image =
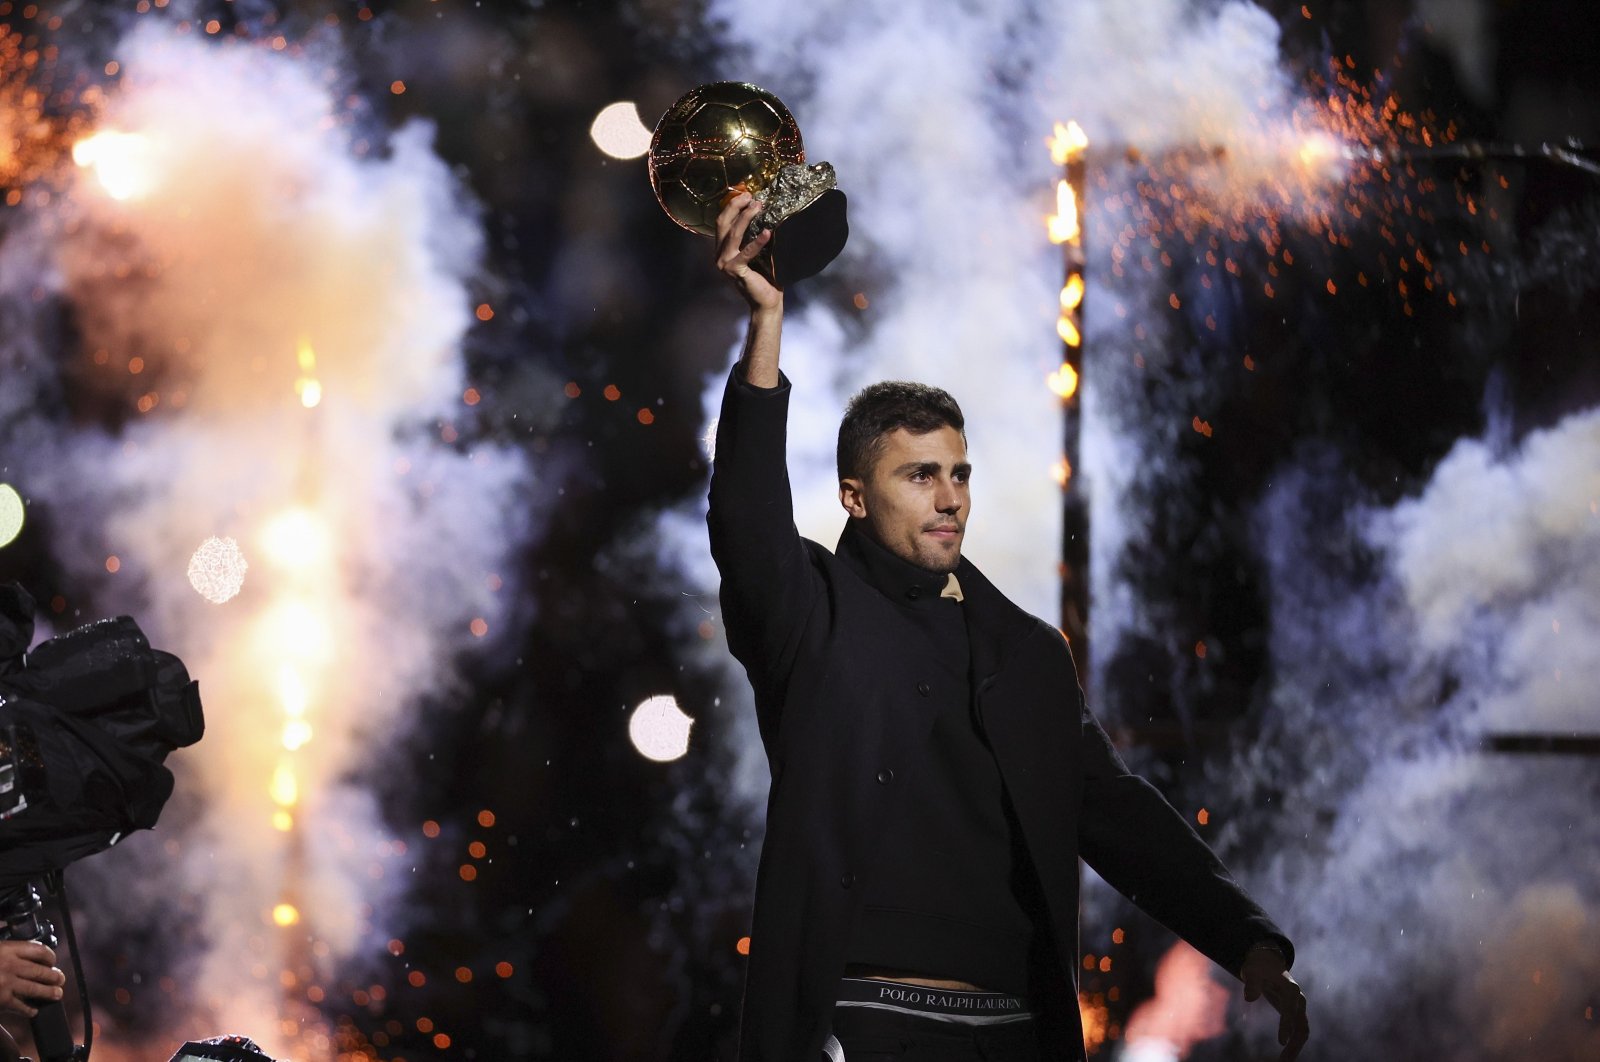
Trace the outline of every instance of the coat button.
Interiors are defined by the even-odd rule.
[[[855,881],[855,876],[850,873],[845,873],[840,880],[841,887],[847,890],[851,888]]]
[[[886,768],[881,770],[877,773],[876,778],[879,784],[887,784],[894,779],[894,772],[890,769]]]
[[[926,682],[919,682],[916,688],[918,693],[925,697],[929,696],[931,693],[931,685]]]
[[[916,586],[911,586],[906,592],[906,597],[911,600],[916,600],[920,598],[922,592],[920,587]]]

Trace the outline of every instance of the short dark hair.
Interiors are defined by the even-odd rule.
[[[884,449],[886,437],[902,427],[912,434],[926,434],[947,426],[960,432],[965,443],[964,418],[957,401],[948,392],[936,387],[907,381],[885,381],[870,385],[859,392],[848,403],[839,431],[836,458],[839,478],[866,478],[873,464]]]

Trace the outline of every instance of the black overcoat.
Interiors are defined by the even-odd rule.
[[[936,714],[953,702],[973,705],[995,756],[1045,898],[1054,954],[1034,982],[1044,1058],[1081,1060],[1084,1049],[1075,993],[1080,855],[1112,886],[1232,973],[1253,943],[1271,939],[1292,959],[1291,945],[1160,793],[1127,769],[1085,704],[1068,647],[1059,630],[1014,606],[965,558],[958,569],[972,649],[972,687],[949,680],[931,644],[897,604],[867,581],[848,528],[837,555],[799,535],[793,521],[785,443],[789,382],[761,390],[743,382],[736,367],[726,390],[717,429],[708,518],[712,553],[722,575],[721,602],[730,649],[748,671],[771,776],[766,833],[759,865],[738,1062],[817,1062],[827,1038],[851,929],[872,867],[875,845],[920,759]]]

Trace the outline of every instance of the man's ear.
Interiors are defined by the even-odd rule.
[[[865,517],[867,513],[863,481],[852,476],[839,480],[839,499],[842,506],[852,518],[860,519]]]

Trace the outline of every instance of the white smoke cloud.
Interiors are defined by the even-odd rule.
[[[527,537],[533,476],[518,451],[451,447],[464,406],[460,343],[473,318],[467,283],[480,266],[483,241],[474,207],[432,148],[430,126],[411,121],[368,150],[342,109],[337,55],[278,53],[259,45],[209,40],[146,20],[115,51],[125,75],[98,120],[141,148],[79,169],[69,196],[0,255],[5,294],[24,301],[37,283],[67,301],[77,318],[89,388],[141,409],[115,438],[46,421],[32,410],[65,355],[22,333],[8,338],[4,414],[15,479],[61,531],[52,552],[104,609],[134,613],[156,644],[179,654],[202,684],[209,726],[203,744],[174,758],[183,791],[203,792],[199,821],[175,849],[140,836],[112,859],[142,863],[152,889],[180,895],[185,880],[208,882],[198,920],[206,949],[186,973],[197,1027],[249,1032],[275,1055],[325,1042],[284,1031],[282,969],[294,970],[302,990],[353,953],[381,953],[402,881],[379,809],[352,778],[385,752],[421,693],[450,693],[454,654],[502,633],[510,579],[498,579],[510,548]],[[238,598],[218,607],[195,593],[184,574],[192,552],[213,534],[237,539],[250,566]],[[269,917],[287,899],[301,910],[300,925],[283,931]]]
[[[1270,543],[1276,688],[1266,735],[1216,778],[1247,779],[1246,806],[1272,790],[1279,794],[1275,816],[1253,823],[1257,838],[1225,837],[1253,848],[1270,836],[1269,857],[1247,878],[1296,939],[1317,1042],[1333,1054],[1379,1045],[1397,1055],[1434,1052],[1478,1058],[1581,1057],[1595,1034],[1582,1012],[1597,973],[1594,924],[1600,905],[1600,830],[1592,813],[1596,794],[1593,767],[1580,757],[1495,754],[1483,739],[1499,733],[1600,734],[1593,697],[1600,614],[1592,603],[1600,557],[1600,414],[1588,412],[1532,435],[1504,454],[1472,438],[1458,442],[1419,494],[1387,510],[1345,511],[1343,528],[1316,515],[1327,499],[1349,497],[1348,485],[1316,460],[1302,459],[1265,503],[1261,537]],[[1384,559],[1375,578],[1351,574],[1351,560],[1366,550]]]
[[[1529,436],[1510,460],[1499,460],[1483,442],[1464,441],[1440,464],[1423,495],[1398,507],[1385,526],[1408,605],[1416,617],[1421,648],[1471,677],[1475,686],[1474,720],[1484,726],[1541,731],[1600,729],[1600,716],[1591,693],[1600,686],[1600,491],[1600,412],[1573,416],[1552,429]]]

